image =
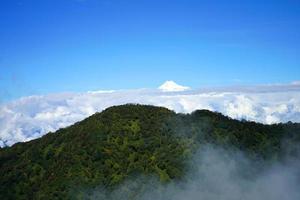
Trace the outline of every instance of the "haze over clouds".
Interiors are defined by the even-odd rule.
[[[54,131],[60,128],[68,126],[108,107],[115,105],[130,103],[149,104],[159,106],[163,106],[178,112],[188,113],[198,109],[207,109],[213,111],[217,111],[236,119],[245,119],[269,124],[289,121],[300,122],[300,84],[296,82],[284,85],[280,84],[245,87],[212,88],[200,89],[191,89],[188,87],[179,85],[172,81],[168,81],[157,89],[146,89],[106,91],[91,91],[83,93],[63,93],[35,96],[24,97],[17,100],[0,105],[0,146],[11,145],[17,142],[26,141],[39,137],[50,131]]]

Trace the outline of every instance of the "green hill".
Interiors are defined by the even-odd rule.
[[[267,125],[251,122],[234,120],[217,113],[204,110],[199,110],[189,114],[179,114],[162,107],[129,104],[111,107],[100,113],[95,114],[71,126],[59,130],[54,133],[49,133],[41,138],[23,143],[18,143],[12,146],[0,149],[0,199],[81,199],[80,192],[76,193],[78,188],[91,188],[101,186],[109,190],[128,179],[138,174],[144,175],[155,176],[163,183],[183,180],[188,166],[189,159],[202,145],[210,144],[232,149],[237,149],[243,152],[256,162],[267,163],[284,159],[286,155],[297,156],[297,149],[292,144],[300,144],[300,124],[294,123]]]

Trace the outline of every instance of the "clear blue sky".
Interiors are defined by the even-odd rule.
[[[169,0],[59,0],[0,0],[0,97],[2,101],[13,99],[27,95],[69,91],[82,91],[104,89],[154,88],[166,80],[173,80],[181,84],[196,88],[204,86],[220,86],[236,84],[285,83],[300,79],[300,0],[294,0],[235,0]]]

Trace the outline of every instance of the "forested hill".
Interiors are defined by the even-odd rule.
[[[300,144],[300,124],[294,123],[267,125],[251,122],[234,120],[220,114],[204,110],[199,110],[189,114],[179,114],[162,107],[129,104],[111,107],[100,113],[95,114],[71,126],[59,130],[54,133],[49,133],[41,138],[23,143],[18,143],[10,147],[0,149],[0,199],[80,199],[82,194],[76,193],[76,188],[91,188],[101,186],[108,189],[113,188],[130,177],[139,174],[157,176],[162,183],[174,181],[179,181],[184,178],[189,158],[204,144],[217,145],[223,148],[240,150],[254,160],[264,163],[285,159],[286,155],[296,156],[297,150],[294,144]]]

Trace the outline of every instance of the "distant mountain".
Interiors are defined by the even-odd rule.
[[[190,88],[186,86],[179,85],[173,81],[167,81],[163,83],[158,89],[159,89],[165,92],[176,92],[181,91],[190,90]]]
[[[297,147],[300,143],[300,124],[294,123],[267,125],[253,122],[233,120],[221,114],[203,110],[198,110],[190,114],[178,114],[166,108],[142,105],[133,105],[129,104],[109,108],[100,113],[95,114],[71,126],[59,130],[54,133],[49,133],[41,138],[23,143],[18,143],[12,146],[0,149],[0,199],[84,199],[81,188],[87,189],[101,187],[110,190],[127,180],[137,175],[155,176],[163,183],[184,180],[190,159],[199,148],[206,144],[215,145],[227,149],[235,149],[243,152],[254,161],[259,163],[262,167],[270,162],[283,161],[288,156],[298,156]]]

